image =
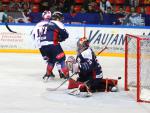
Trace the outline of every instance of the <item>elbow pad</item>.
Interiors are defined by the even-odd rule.
[[[59,33],[59,41],[61,42],[68,38],[69,36],[68,32],[64,29],[61,29]]]

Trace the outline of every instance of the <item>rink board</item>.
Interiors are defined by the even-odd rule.
[[[86,37],[90,40],[90,45],[97,54],[100,51],[107,45],[108,49],[107,49],[101,54],[99,55],[104,56],[111,56],[124,57],[124,48],[125,34],[140,35],[150,35],[150,30],[149,32],[150,27],[139,27],[111,26],[90,25],[85,25],[87,26],[81,25],[65,25],[66,28],[69,33],[69,38],[65,41],[61,43],[62,46],[66,54],[76,55],[76,42],[77,42],[79,38],[84,36],[85,33]],[[8,31],[8,30],[4,24],[0,24],[0,52],[4,52],[11,53],[9,52],[16,53],[39,53],[37,46],[36,48],[30,35],[30,34],[35,25],[32,24],[18,24],[12,25],[14,24],[9,25],[9,26],[12,30],[18,32],[16,33],[12,33]]]

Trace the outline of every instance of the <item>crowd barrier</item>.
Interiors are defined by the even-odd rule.
[[[62,46],[66,54],[70,54],[75,55],[76,53],[76,44],[77,40],[85,35],[89,40],[90,41],[90,45],[97,54],[100,51],[107,45],[108,49],[107,49],[101,54],[99,55],[106,56],[111,56],[120,57],[124,57],[124,48],[125,38],[125,34],[140,35],[150,35],[150,27],[136,27],[122,26],[98,25],[75,25],[65,24],[65,27],[69,33],[69,38],[65,41],[61,43]],[[38,48],[35,47],[31,38],[30,34],[35,24],[10,24],[9,26],[12,30],[18,32],[16,33],[12,33],[6,28],[5,24],[0,24],[0,52],[4,52],[23,53],[39,53]]]

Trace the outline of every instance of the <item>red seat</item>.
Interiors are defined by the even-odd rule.
[[[32,12],[39,12],[39,5],[35,4],[34,4],[32,8]]]
[[[10,11],[13,12],[17,11],[16,10],[16,8],[14,7],[10,7]]]
[[[140,13],[141,11],[141,7],[137,7],[136,9],[137,13]]]
[[[9,0],[2,0],[2,3],[9,3],[11,1]]]
[[[144,4],[144,0],[139,0],[139,4],[143,5]]]
[[[108,1],[112,4],[115,4],[115,0],[110,0]]]
[[[77,3],[81,4],[85,1],[83,0],[75,0],[75,3]]]
[[[31,2],[33,0],[22,0],[25,2]]]
[[[1,7],[1,10],[4,11],[6,10],[9,11],[9,6],[7,4],[3,4]]]
[[[145,9],[146,14],[150,15],[150,6],[146,6]]]
[[[115,2],[115,0],[107,0],[112,4],[116,3]],[[94,0],[97,2],[95,3],[100,3],[101,0]]]
[[[101,0],[95,0],[96,3],[100,3]]]
[[[33,3],[37,3],[37,4],[41,2],[41,0],[32,0]]]
[[[125,2],[125,0],[115,0],[115,3],[119,5],[123,5]]]
[[[126,6],[125,11],[126,13],[130,13],[131,9],[130,6]]]
[[[74,10],[76,13],[81,11],[81,6],[80,5],[76,5],[75,7],[74,5]]]
[[[119,5],[118,5],[114,7],[114,12],[118,12],[120,7]]]
[[[15,2],[21,2],[21,0],[12,0]]]

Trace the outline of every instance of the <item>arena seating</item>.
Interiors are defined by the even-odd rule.
[[[9,0],[2,0],[2,3],[9,3],[11,1]]]
[[[125,0],[115,0],[115,4],[120,5],[121,5],[125,4]]]
[[[145,8],[146,14],[150,15],[150,6],[146,6]]]
[[[33,0],[33,3],[37,4],[41,2],[41,0]]]
[[[33,12],[39,12],[40,11],[39,6],[38,4],[33,4],[32,11]]]
[[[22,0],[12,0],[15,2],[22,2]]]
[[[76,23],[74,22],[80,23],[93,24],[97,24],[101,23],[100,15],[97,13],[93,14],[85,13],[82,12],[81,14],[82,9],[87,1],[89,0],[74,0],[74,3],[72,4],[75,4],[74,9],[75,12],[70,14],[70,12],[64,12],[65,20],[66,23],[72,23],[70,22]],[[33,15],[37,15],[38,14],[36,13],[41,13],[41,9],[40,6],[42,1],[43,3],[43,0],[0,0],[0,12],[6,11],[9,12],[17,12],[21,10],[18,10],[18,7],[9,5],[13,2],[18,4],[24,2],[30,5],[31,6],[25,7],[20,7],[25,9],[20,9],[22,10],[29,10],[33,13],[31,17],[33,17]],[[131,6],[130,5],[126,0],[109,0],[112,6],[112,10],[114,13],[118,13],[121,6],[124,9],[127,14],[130,13]],[[149,25],[149,19],[147,19],[148,18],[150,17],[150,0],[140,0],[139,6],[136,7],[137,14],[141,12],[141,8],[144,8],[145,10],[145,16],[144,16],[146,19],[145,19],[148,24],[145,25]],[[92,2],[96,2],[95,3],[93,7],[95,8],[96,12],[99,11],[99,4],[101,0],[92,0]],[[105,14],[102,15],[104,20],[110,19],[108,18],[104,18],[105,17],[107,17],[107,15]],[[60,0],[60,2],[65,3],[65,0]],[[17,16],[16,17],[20,17],[18,12],[18,16],[15,13],[13,14]],[[57,4],[51,6],[54,6],[60,4],[58,2],[57,0]],[[107,25],[110,22],[106,22]],[[40,14],[37,16],[39,17]],[[33,22],[35,22],[38,20],[36,19],[37,20]],[[87,8],[84,9],[87,10]],[[96,7],[95,5],[96,3]]]
[[[76,3],[82,4],[84,1],[85,0],[75,0]]]

